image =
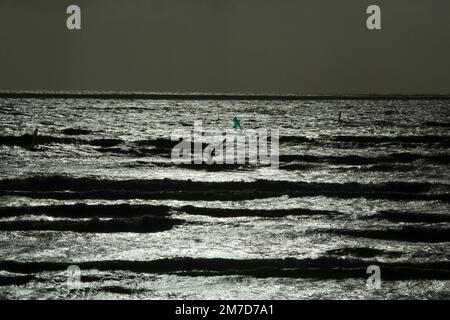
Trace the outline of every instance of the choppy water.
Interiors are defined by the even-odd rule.
[[[194,298],[277,299],[322,298],[450,298],[450,175],[450,101],[223,101],[51,99],[0,99],[0,298]],[[205,129],[230,129],[234,114],[238,114],[245,129],[280,128],[280,170],[264,166],[178,166],[170,162],[170,133],[177,129],[191,129],[195,120],[202,120]],[[81,289],[68,290],[66,269],[71,263],[81,267]],[[381,289],[366,288],[366,267],[377,264],[381,270]],[[31,133],[39,127],[38,148],[31,149]],[[342,122],[336,121],[341,110]]]

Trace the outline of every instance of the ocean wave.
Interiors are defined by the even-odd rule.
[[[266,166],[270,166],[270,164],[264,165],[258,165],[258,166],[247,164],[249,163],[243,164],[216,164],[218,163],[208,164],[204,162],[201,164],[176,164],[175,166],[178,168],[182,168],[192,170],[199,170],[215,172],[219,172],[234,171],[238,170],[241,171],[250,170],[254,170],[259,167]]]
[[[124,146],[120,147],[112,148],[99,148],[98,151],[104,153],[112,153],[124,155],[129,156],[144,156],[155,155],[163,157],[171,157],[172,149],[179,143],[181,139],[173,141],[173,140],[166,138],[150,138],[146,140],[139,140],[131,141],[127,142]],[[206,142],[201,143],[201,150],[203,150],[210,145]],[[190,142],[191,150],[194,150],[194,143],[192,141]]]
[[[91,140],[75,138],[63,137],[52,136],[44,135],[38,135],[35,141],[37,145],[54,144],[69,144],[82,145],[82,144],[94,146],[106,147],[110,147],[115,146],[123,142],[121,139],[106,138],[92,139]],[[17,146],[25,148],[29,148],[32,144],[33,140],[33,135],[25,134],[21,136],[10,136],[6,135],[0,136],[0,145]]]
[[[85,135],[92,134],[92,131],[90,130],[78,128],[67,128],[62,130],[62,133],[66,135]]]
[[[119,191],[115,190],[92,190],[94,191],[76,192],[52,191],[0,191],[0,196],[14,196],[27,197],[35,199],[75,200],[90,199],[122,200],[129,199],[162,200],[170,199],[175,200],[212,201],[234,201],[258,199],[269,198],[283,195],[283,193],[271,191],[265,191],[261,192],[248,190],[244,191],[192,191],[164,191],[160,192],[156,191],[151,192],[129,191],[123,190]],[[430,198],[436,201],[437,195]],[[297,196],[301,196],[299,193]]]
[[[431,223],[450,222],[450,214],[429,213],[421,212],[412,212],[390,211],[382,211],[376,214],[366,217],[366,219],[382,219],[394,222],[416,222]]]
[[[89,129],[67,128],[61,132],[64,136],[47,135],[43,134],[37,136],[36,141],[37,145],[57,144],[74,145],[88,145],[98,147],[98,151],[104,153],[112,153],[131,156],[136,155],[160,155],[165,157],[170,156],[172,150],[179,142],[179,140],[173,141],[167,137],[162,137],[128,141],[117,138],[94,138],[76,137],[91,134],[93,133]],[[429,145],[435,148],[440,147],[446,147],[450,146],[450,136],[427,135],[422,136],[320,136],[315,138],[311,138],[300,136],[280,136],[279,139],[280,144],[294,145],[301,145],[306,144],[320,146],[326,146],[332,148],[362,147],[388,143],[388,144],[411,145]],[[423,159],[430,161],[443,162],[448,163],[448,155],[441,155],[433,156],[406,154],[393,154],[386,157],[386,161],[391,162],[395,160],[402,162],[408,162]],[[6,135],[0,135],[0,145],[11,146],[16,146],[29,149],[33,141],[33,135],[29,134],[25,134],[20,136]],[[377,159],[352,156],[347,157],[328,157],[328,161],[337,163],[344,161],[343,163],[367,164],[374,163]],[[312,156],[287,156],[281,156],[282,161],[294,160],[305,161],[318,161],[323,162],[323,159]],[[209,144],[203,141],[202,146],[203,151]],[[322,157],[326,161],[327,157]]]
[[[10,196],[27,197],[37,199],[71,200],[94,199],[116,200],[135,199],[158,200],[165,200],[169,199],[174,200],[211,201],[235,201],[261,199],[284,196],[294,198],[322,196],[345,199],[357,198],[374,199],[383,199],[395,201],[399,200],[412,201],[435,201],[450,202],[450,194],[437,194],[374,192],[356,192],[324,191],[317,190],[313,191],[290,191],[292,192],[272,191],[241,190],[217,191],[191,191],[179,190],[181,191],[144,192],[108,190],[96,190],[92,191],[71,192],[59,191],[0,191],[0,196]]]
[[[150,147],[148,146],[158,148],[164,150],[170,150],[177,144],[178,144],[179,140],[172,141],[172,140],[168,138],[164,138],[160,137],[161,138],[151,138],[144,140],[139,140],[133,141],[134,144],[139,146]]]
[[[330,145],[336,147],[343,147],[347,146],[351,147],[356,146],[360,147],[365,146],[373,146],[379,144],[392,144],[407,145],[424,144],[436,146],[450,146],[450,137],[446,135],[422,135],[414,136],[410,135],[404,136],[381,136],[377,135],[373,136],[356,136],[352,135],[344,136],[330,136],[322,135],[317,137],[312,138],[301,136],[280,136],[279,139],[280,144],[296,145],[297,144],[320,145]]]
[[[69,205],[30,206],[12,207],[0,207],[0,217],[7,217],[29,215],[43,215],[57,217],[81,218],[97,216],[98,217],[134,217],[148,215],[164,217],[169,215],[170,207],[161,205],[135,205],[125,204],[103,205],[90,205],[82,203]]]
[[[319,141],[313,138],[310,138],[302,136],[280,136],[279,139],[279,143],[286,144],[295,144],[302,143],[317,144]]]
[[[382,263],[377,260],[369,260],[335,257],[321,257],[313,259],[297,259],[293,258],[279,259],[239,259],[203,258],[192,258],[185,257],[181,258],[164,259],[147,261],[126,261],[122,260],[71,262],[21,262],[8,260],[0,262],[0,269],[11,272],[34,273],[49,271],[65,271],[69,265],[77,265],[83,270],[118,271],[125,271],[160,274],[173,274],[181,276],[208,276],[241,275],[263,278],[270,277],[313,278],[335,279],[346,278],[360,278],[367,279],[366,269],[370,265],[378,265],[382,270],[382,276],[384,280],[425,279],[450,279],[450,263],[446,261],[419,263],[398,262],[394,263]]]
[[[450,136],[428,135],[423,135],[421,136],[337,136],[331,137],[331,141],[340,142],[363,144],[368,144],[373,145],[381,143],[407,144],[440,144],[446,146],[450,146]]]
[[[192,215],[203,215],[215,217],[241,217],[245,216],[252,217],[282,217],[290,215],[327,215],[329,216],[342,214],[336,211],[320,210],[314,210],[301,208],[289,209],[267,209],[263,210],[249,209],[232,209],[214,208],[196,207],[188,205],[180,208],[181,211]]]
[[[432,127],[439,127],[450,128],[450,123],[448,122],[440,122],[432,121],[428,121],[424,123],[425,126]]]
[[[298,170],[301,171],[305,171],[310,170],[314,168],[316,168],[321,164],[314,164],[296,163],[291,163],[283,164],[285,163],[280,163],[279,168],[282,170],[290,171],[294,171]]]
[[[435,243],[444,242],[450,242],[450,228],[446,227],[427,227],[403,226],[398,228],[376,229],[356,229],[352,230],[348,229],[326,229],[313,232],[324,232],[338,235],[342,235],[356,237],[373,238],[371,239],[389,240],[415,242]]]
[[[403,172],[409,172],[420,169],[421,167],[423,170],[423,165],[419,167],[419,166],[404,164],[376,164],[372,165],[369,165],[356,168],[356,170],[364,172],[398,172],[396,173]]]
[[[360,184],[362,183],[316,183],[268,180],[258,180],[251,182],[238,181],[234,182],[212,182],[164,179],[160,180],[113,180],[89,178],[78,178],[62,176],[40,176],[21,179],[8,179],[0,180],[0,195],[27,196],[35,198],[72,199],[129,199],[133,198],[150,199],[218,200],[238,200],[263,198],[287,195],[291,197],[320,196],[347,198],[356,198],[412,200],[440,200],[446,202],[450,200],[449,186],[444,184],[434,184],[423,182],[393,182]]]
[[[329,255],[333,256],[346,257],[369,258],[380,256],[392,258],[393,257],[399,257],[403,255],[403,253],[398,251],[391,251],[372,248],[362,247],[346,247],[348,248],[333,249],[326,252]]]
[[[142,233],[166,231],[172,229],[174,226],[183,222],[182,220],[178,219],[148,216],[137,218],[116,219],[106,220],[102,220],[95,218],[86,221],[82,220],[64,220],[50,221],[40,220],[34,221],[28,220],[0,221],[0,230],[5,231],[70,231],[86,233],[106,233],[129,232]]]
[[[147,179],[117,180],[90,178],[79,178],[67,176],[56,176],[36,176],[25,178],[20,178],[4,179],[0,180],[0,190],[71,190],[75,191],[100,190],[130,190],[153,191],[184,191],[233,190],[237,188],[244,190],[249,190],[270,191],[274,190],[285,191],[326,191],[341,190],[345,192],[400,192],[417,193],[428,192],[433,189],[433,184],[425,182],[396,182],[374,183],[363,184],[354,182],[348,183],[313,183],[298,181],[268,180],[257,180],[249,182],[243,181],[217,182],[183,180],[163,179]],[[441,187],[448,187],[446,184]]]
[[[108,286],[104,286],[101,288],[103,291],[115,294],[126,294],[128,295],[137,292],[142,292],[146,290],[143,288],[131,288],[118,285],[110,285]]]
[[[408,153],[396,153],[394,154],[382,155],[374,157],[352,155],[338,156],[322,156],[294,154],[290,155],[280,155],[278,159],[282,162],[292,162],[292,161],[320,163],[335,164],[358,165],[367,165],[383,163],[411,163],[420,160],[439,163],[450,164],[450,154],[441,154],[427,155]]]
[[[95,150],[99,152],[104,153],[118,155],[122,155],[128,157],[146,157],[153,156],[170,157],[170,150],[163,149],[157,148],[147,148],[139,147],[139,148],[120,146],[122,147],[102,147]]]
[[[36,277],[32,275],[7,275],[9,276],[0,275],[0,286],[1,286],[22,285],[36,279]]]

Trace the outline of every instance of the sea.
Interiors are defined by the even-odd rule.
[[[2,97],[0,103],[0,299],[388,299],[450,299],[450,100],[402,99],[267,99],[158,99],[58,97]],[[177,130],[192,130],[196,121],[201,121],[205,129],[224,131],[233,128],[234,116],[239,118],[243,130],[256,129],[279,130],[279,167],[262,164],[182,164],[172,162],[171,151],[176,143],[170,135]]]

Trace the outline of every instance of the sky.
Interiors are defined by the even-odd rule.
[[[74,90],[227,93],[328,94],[450,94],[450,1],[442,0],[241,0],[0,0],[0,90]],[[69,31],[66,26],[66,7],[74,3],[81,7],[81,30]],[[367,7],[373,4],[381,7],[382,30],[366,29]]]

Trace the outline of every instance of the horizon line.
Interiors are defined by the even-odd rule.
[[[332,94],[328,93],[322,94],[304,94],[288,93],[284,94],[264,93],[228,93],[180,92],[154,92],[132,91],[98,91],[78,90],[56,91],[20,90],[16,91],[10,90],[0,90],[0,98],[69,98],[118,99],[137,99],[170,100],[450,100],[450,94],[401,94],[389,93],[377,94],[373,93],[355,94]]]

